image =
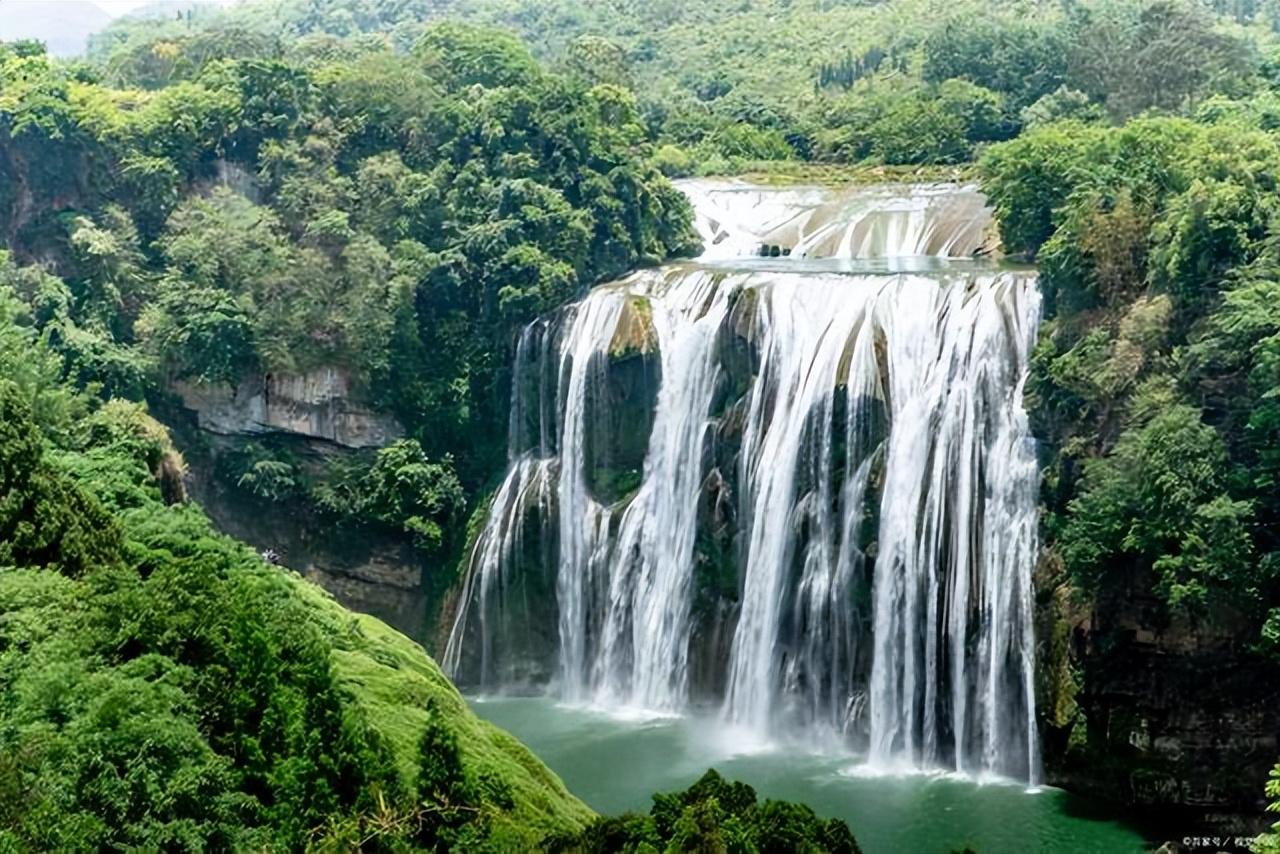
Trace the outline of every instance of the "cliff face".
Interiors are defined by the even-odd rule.
[[[268,502],[235,488],[215,475],[218,459],[247,443],[274,434],[286,440],[308,468],[320,469],[351,454],[354,450],[381,447],[404,435],[402,426],[393,418],[354,401],[349,375],[343,368],[331,366],[296,375],[251,376],[234,386],[178,382],[172,388],[183,406],[167,418],[189,461],[188,488],[220,530],[263,551],[272,550],[281,560],[330,592],[346,607],[379,618],[412,637],[423,637],[428,614],[422,558],[405,538],[371,529],[354,531],[324,523],[300,502]]]
[[[381,447],[403,436],[404,430],[394,418],[366,407],[352,399],[350,375],[342,367],[328,366],[297,375],[259,375],[246,378],[236,385],[175,382],[173,389],[181,398],[185,407],[195,413],[201,428],[213,433],[228,435],[242,434],[287,433],[330,442],[350,448]]]
[[[211,460],[191,453],[188,481],[189,492],[219,529],[261,551],[272,550],[280,560],[326,590],[347,608],[374,616],[410,636],[422,638],[427,612],[422,560],[406,541],[371,530],[353,531],[337,530],[316,520],[305,507],[260,501],[216,479]],[[219,436],[213,444],[213,454],[233,448],[237,439]]]
[[[1168,838],[1208,834],[1253,835],[1273,821],[1264,812],[1263,784],[1280,751],[1280,688],[1273,667],[1239,644],[1223,619],[1211,624],[1168,619],[1139,571],[1134,573],[1129,589],[1088,605],[1068,587],[1042,588],[1038,628],[1039,703],[1046,781],[1159,818],[1159,834]]]

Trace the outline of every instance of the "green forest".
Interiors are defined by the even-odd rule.
[[[701,175],[828,185],[947,180],[977,183],[990,202],[1005,255],[1038,270],[1044,312],[1024,394],[1041,455],[1036,711],[1047,755],[1097,797],[1147,809],[1195,804],[1195,793],[1147,794],[1204,759],[1143,751],[1091,710],[1097,684],[1124,675],[1134,624],[1157,629],[1193,684],[1216,665],[1242,674],[1213,697],[1217,764],[1194,774],[1262,828],[1261,804],[1280,804],[1280,751],[1231,744],[1233,702],[1277,706],[1280,644],[1280,5],[1272,0],[999,0],[609,0],[244,0],[227,6],[153,4],[95,34],[81,58],[52,58],[38,41],[0,42],[0,851],[857,851],[858,827],[709,772],[684,792],[653,795],[651,812],[601,818],[515,738],[479,719],[425,651],[440,655],[438,618],[506,466],[513,355],[520,330],[622,275],[700,253],[691,205],[672,180]],[[422,574],[429,616],[405,636],[219,531],[187,491],[192,467],[257,514],[405,547]],[[268,432],[214,443],[180,415],[189,389],[240,389],[325,370],[341,370],[352,402],[398,426],[392,441],[316,455],[295,437]],[[1096,636],[1085,653],[1071,631],[1085,616]],[[1276,837],[1261,835],[1254,851],[1280,851]]]

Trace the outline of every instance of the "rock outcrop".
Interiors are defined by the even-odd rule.
[[[165,419],[191,465],[186,480],[191,494],[221,531],[268,552],[325,588],[348,608],[376,616],[412,637],[423,638],[429,599],[423,576],[423,559],[406,539],[371,528],[339,529],[315,518],[314,509],[301,502],[270,502],[253,496],[220,473],[220,460],[274,435],[274,442],[285,442],[304,467],[318,471],[363,449],[382,447],[403,435],[403,428],[394,418],[366,407],[353,399],[350,376],[342,367],[325,367],[297,375],[249,376],[236,385],[179,382],[172,385],[184,411],[170,409]]]
[[[1280,688],[1271,665],[1234,641],[1228,626],[1169,619],[1148,585],[1136,576],[1128,590],[1087,606],[1067,588],[1042,589],[1038,631],[1039,704],[1046,781],[1159,818],[1162,836],[1252,835],[1272,822],[1264,813],[1263,783],[1280,752]]]
[[[404,430],[392,416],[369,409],[352,398],[350,376],[342,367],[327,366],[296,375],[260,375],[247,378],[236,385],[179,381],[172,386],[186,408],[194,412],[202,429],[223,435],[277,433],[288,433],[331,442],[350,448],[381,447],[403,436]]]
[[[421,638],[427,616],[427,595],[424,584],[422,559],[404,539],[381,534],[375,529],[337,530],[316,520],[307,507],[266,502],[251,496],[214,476],[215,455],[227,452],[244,439],[233,437],[217,437],[204,448],[204,453],[189,454],[190,470],[187,480],[190,494],[220,530],[261,550],[273,552],[281,562],[322,586],[348,608],[375,616],[414,638]]]

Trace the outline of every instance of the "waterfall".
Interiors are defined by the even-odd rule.
[[[874,590],[874,650],[869,697],[872,759],[887,762],[901,756],[911,764],[937,765],[947,758],[957,771],[1001,771],[1011,749],[1018,747],[1021,764],[1035,765],[1034,721],[1010,719],[1015,710],[1033,711],[1030,572],[1036,558],[1036,499],[1038,476],[1033,445],[1021,406],[1022,382],[1039,312],[1036,293],[1005,277],[979,289],[955,288],[925,293],[912,309],[893,311],[887,321],[893,327],[886,337],[892,424],[918,425],[916,429],[889,430]],[[1026,730],[1025,745],[1008,744],[1008,732]]]
[[[964,258],[987,253],[994,247],[990,211],[983,196],[975,187],[958,187],[948,184],[861,187],[839,192],[813,187],[761,187],[741,182],[690,180],[679,183],[695,208],[695,225],[704,243],[703,260],[720,260],[760,254],[761,247],[776,246],[797,257],[851,259],[922,257]]]
[[[602,657],[602,689],[609,699],[647,708],[676,709],[684,704],[687,671],[689,591],[696,526],[696,507],[703,476],[699,466],[709,425],[709,410],[719,374],[712,346],[727,310],[727,293],[705,272],[682,277],[659,298],[649,300],[661,359],[662,377],[640,485],[619,522]]]
[[[725,721],[769,736],[800,732],[844,742],[883,768],[934,767],[1035,779],[1039,763],[1034,715],[1031,571],[1037,555],[1037,464],[1021,393],[1040,312],[1034,274],[976,262],[920,265],[914,273],[822,266],[825,258],[944,256],[986,251],[991,231],[989,212],[976,190],[935,185],[850,191],[760,189],[737,183],[687,182],[708,251],[699,261],[633,274],[530,326],[520,340],[514,369],[510,465],[471,553],[443,663],[455,680],[485,690],[554,690],[568,701],[673,712],[714,702]],[[788,259],[751,259],[769,241],[791,250]]]

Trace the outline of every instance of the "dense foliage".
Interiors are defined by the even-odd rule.
[[[771,800],[759,802],[755,790],[743,783],[726,781],[713,769],[684,792],[654,794],[654,805],[648,815],[631,814],[599,819],[575,839],[551,844],[549,849],[596,854],[608,852],[679,851],[738,851],[768,854],[859,854],[859,849],[845,822],[834,819],[822,820],[804,805]]]
[[[175,456],[140,410],[106,398],[155,402],[184,385],[231,385],[340,367],[362,405],[396,416],[408,435],[387,447],[313,463],[282,442],[248,443],[217,461],[222,479],[260,500],[303,505],[334,524],[378,526],[440,560],[460,544],[462,521],[502,460],[509,351],[515,329],[605,278],[693,249],[686,204],[661,175],[735,172],[761,161],[956,167],[973,162],[996,209],[1005,248],[1038,262],[1047,312],[1027,392],[1046,449],[1044,590],[1061,585],[1089,606],[1140,600],[1161,628],[1190,629],[1263,662],[1280,660],[1280,230],[1280,124],[1276,1],[1104,0],[978,2],[798,0],[596,3],[579,0],[248,0],[231,8],[122,20],[97,38],[85,62],[58,65],[29,42],[0,47],[0,347],[6,385],[0,423],[0,565],[49,567],[58,574],[13,573],[13,608],[48,608],[51,625],[0,647],[0,678],[20,678],[27,651],[84,634],[68,652],[67,685],[19,696],[23,724],[76,735],[78,716],[105,714],[76,679],[139,679],[138,702],[174,727],[166,773],[189,787],[152,825],[131,825],[131,794],[102,790],[115,813],[105,830],[86,819],[82,770],[57,765],[54,790],[28,786],[42,746],[0,767],[22,804],[20,833],[57,832],[145,847],[170,838],[299,840],[324,815],[358,836],[376,826],[424,823],[414,797],[433,803],[429,844],[447,843],[505,795],[458,759],[456,743],[422,710],[411,770],[385,775],[386,750],[346,708],[319,664],[324,637],[269,638],[265,682],[307,696],[279,707],[206,708],[200,674],[237,656],[237,613],[261,618],[241,579],[267,577],[253,558],[210,536],[189,510],[156,511],[156,501],[181,502]],[[826,824],[709,777],[683,795],[659,799],[652,815],[599,822],[570,846],[770,846],[774,828],[797,844],[845,850]],[[169,560],[198,575],[192,607],[220,609],[228,622],[190,650],[160,615],[151,635],[93,634],[127,603],[157,610]],[[261,716],[284,733],[246,746],[236,726]],[[318,803],[296,826],[280,823],[276,803]],[[311,789],[266,767],[321,768]],[[313,731],[335,740],[332,755],[308,740]],[[361,786],[344,791],[345,761]],[[170,532],[151,516],[193,526]],[[41,707],[55,695],[81,705]]]
[[[0,851],[125,850],[512,851],[544,847],[617,852],[649,840],[734,841],[757,850],[856,851],[844,823],[819,820],[805,807],[772,801],[756,806],[754,792],[710,775],[684,795],[657,795],[653,817],[638,836],[599,835],[611,824],[630,828],[632,819],[588,821],[590,814],[522,746],[478,720],[419,647],[371,618],[353,615],[301,580],[214,531],[199,509],[183,499],[183,460],[142,405],[115,399],[104,402],[59,381],[58,355],[21,318],[7,315],[0,324],[0,701]],[[436,477],[411,446],[394,444],[358,484],[372,511],[415,520],[422,507],[396,508],[395,501],[421,502],[413,477]],[[0,289],[3,307],[17,301]]]
[[[1255,854],[1277,854],[1280,850],[1280,822],[1272,826],[1272,832],[1257,836],[1252,847]],[[1272,812],[1280,812],[1280,764],[1273,770],[1266,787],[1266,794],[1268,798],[1268,810]]]
[[[537,314],[562,305],[594,281],[690,249],[687,203],[645,160],[649,147],[630,91],[545,72],[513,37],[444,23],[415,31],[400,53],[375,42],[280,58],[220,33],[203,43],[149,49],[132,71],[149,90],[104,86],[99,71],[54,63],[29,43],[0,48],[0,443],[0,850],[521,851],[550,846],[614,852],[653,840],[732,840],[762,850],[856,851],[847,827],[710,777],[684,795],[661,796],[642,839],[598,839],[590,811],[516,741],[478,720],[420,647],[371,618],[348,613],[312,586],[221,535],[186,497],[185,462],[143,400],[166,407],[168,391],[182,384],[235,386],[268,374],[296,375],[335,364],[350,373],[363,403],[397,414],[410,435],[376,450],[327,458],[317,474],[273,442],[247,443],[225,461],[227,480],[266,501],[303,501],[333,520],[394,530],[434,555],[464,519],[468,491],[485,477],[502,442],[502,367],[513,330]]]
[[[519,745],[476,719],[419,647],[371,619],[351,614],[295,576],[267,565],[252,551],[215,533],[199,509],[184,500],[182,461],[163,428],[137,403],[97,398],[62,381],[62,358],[37,333],[7,286],[0,289],[0,698],[0,850],[353,850],[464,847],[469,850],[528,848],[548,834],[564,834],[584,825],[590,813]],[[442,740],[461,744],[442,782],[427,748]],[[468,790],[466,821],[443,787],[445,783]]]
[[[431,495],[421,506],[367,494],[378,486],[357,474],[371,458],[318,469],[271,441],[217,461],[225,481],[262,500],[305,505],[327,521],[373,525],[440,558],[461,548],[460,520],[502,463],[509,347],[516,326],[571,299],[592,282],[691,248],[685,203],[657,173],[726,172],[762,161],[961,165],[983,154],[1002,211],[1007,248],[1039,254],[1055,280],[1077,274],[1082,252],[1105,260],[1066,296],[1137,287],[1147,278],[1145,240],[1159,196],[1225,165],[1211,152],[1189,155],[1177,176],[1145,175],[1138,185],[1077,208],[1069,229],[1054,220],[1067,196],[1116,178],[1131,145],[1205,146],[1201,126],[1269,125],[1277,114],[1270,88],[1278,9],[1266,3],[1212,9],[1180,0],[1096,0],[1068,3],[941,4],[930,0],[601,4],[515,0],[247,0],[232,7],[123,19],[94,40],[87,62],[59,68],[26,45],[8,49],[0,105],[0,179],[0,224],[22,263],[39,259],[67,282],[31,281],[17,289],[82,380],[136,398],[187,383],[233,383],[341,367],[369,407],[395,415],[408,431],[404,472],[383,470]],[[1189,197],[1166,254],[1149,259],[1164,288],[1182,290],[1171,323],[1180,330],[1202,281],[1200,239],[1231,242],[1236,236],[1196,233],[1197,202]],[[1114,124],[1144,113],[1179,113],[1198,121],[1170,122],[1164,138],[1124,142]],[[1198,517],[1202,534],[1244,508],[1230,500]],[[1259,194],[1256,210],[1222,211],[1261,229],[1271,202]],[[1151,303],[1132,323],[1156,323],[1166,303]],[[545,68],[508,31],[530,40]],[[1172,576],[1201,571],[1165,563]],[[31,157],[47,145],[57,156]]]
[[[514,330],[598,281],[694,248],[686,202],[645,159],[649,149],[633,93],[612,84],[595,85],[543,70],[513,37],[449,22],[415,30],[415,41],[398,53],[385,43],[344,43],[318,55],[236,50],[235,33],[206,33],[206,46],[150,44],[150,55],[188,63],[166,77],[123,76],[151,90],[112,88],[101,81],[122,76],[52,62],[31,45],[0,46],[0,233],[11,252],[0,255],[0,280],[81,385],[136,399],[159,397],[177,387],[243,384],[335,368],[348,378],[356,403],[396,416],[408,433],[405,442],[380,454],[372,473],[357,477],[363,459],[344,469],[305,471],[262,447],[227,479],[259,497],[304,501],[323,515],[400,532],[433,554],[446,545],[469,495],[501,461],[505,437],[505,372]]]
[[[163,479],[181,467],[163,431],[138,406],[114,401],[77,420],[35,418],[30,384],[12,381],[14,364],[0,357],[0,498],[6,545],[0,557],[0,809],[0,850],[292,850],[338,843],[344,825],[389,803],[414,802],[389,743],[343,687],[333,659],[335,640],[289,578],[263,564],[254,553],[215,534],[194,505],[164,503]],[[435,813],[423,813],[412,833],[441,833]],[[484,794],[473,799],[477,809],[511,811],[512,807]],[[452,724],[428,707],[433,727],[452,736]],[[434,792],[418,792],[423,805],[437,802]],[[471,771],[458,765],[453,776],[463,780]],[[0,336],[14,336],[19,328],[6,324]]]
[[[1280,616],[1274,446],[1277,438],[1269,342],[1276,333],[1273,216],[1280,170],[1280,140],[1243,120],[1255,104],[1219,102],[1199,120],[1144,118],[1110,130],[1065,122],[1036,129],[991,150],[981,165],[1009,247],[1036,254],[1051,315],[1035,357],[1031,387],[1044,433],[1059,450],[1046,482],[1047,526],[1068,573],[1097,596],[1149,583],[1173,614],[1241,629],[1261,648],[1270,648]]]
[[[1047,310],[1028,385],[1029,402],[1047,451],[1043,493],[1046,546],[1038,583],[1047,598],[1055,587],[1069,592],[1070,607],[1091,609],[1099,660],[1134,647],[1132,622],[1138,614],[1150,645],[1172,651],[1192,645],[1202,663],[1226,655],[1266,675],[1280,666],[1280,504],[1277,491],[1278,384],[1276,339],[1280,335],[1277,215],[1280,142],[1269,119],[1273,94],[1241,99],[1211,98],[1191,118],[1143,117],[1112,128],[1066,120],[1037,127],[990,149],[979,164],[1007,246],[1038,260]],[[1076,692],[1089,689],[1082,673],[1067,669],[1043,689],[1048,724],[1066,730],[1067,762],[1124,763],[1125,748],[1113,749],[1095,723],[1073,712]]]
[[[870,3],[823,0],[701,0],[697,2],[592,3],[581,0],[474,0],[446,3],[422,0],[249,0],[226,11],[205,11],[183,20],[120,22],[96,39],[90,56],[111,80],[154,88],[194,76],[203,64],[221,56],[316,56],[384,41],[406,50],[433,19],[458,18],[514,30],[567,75],[588,85],[609,84],[634,90],[647,135],[659,144],[654,161],[670,173],[731,171],[758,162],[785,159],[902,164],[951,164],[965,161],[986,144],[1055,118],[1124,119],[1147,110],[1184,111],[1210,92],[1241,94],[1261,86],[1268,75],[1280,10],[1274,1],[1208,5],[1180,0],[1093,0],[1059,3],[1019,0],[997,3],[890,0]]]

